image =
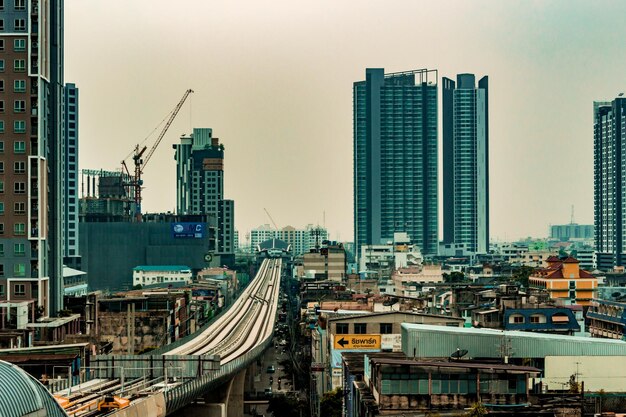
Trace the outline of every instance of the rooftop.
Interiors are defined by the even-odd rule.
[[[190,267],[182,265],[141,265],[133,268],[134,271],[186,271],[190,270]]]

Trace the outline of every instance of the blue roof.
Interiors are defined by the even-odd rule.
[[[46,388],[37,380],[18,367],[7,362],[0,361],[0,381],[4,381],[0,386],[0,414],[4,417],[21,417],[25,415],[45,415],[49,417],[67,417],[67,415]]]
[[[133,268],[134,271],[177,271],[190,270],[191,268],[187,266],[181,265],[141,265]]]

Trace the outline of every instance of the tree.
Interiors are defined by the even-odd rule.
[[[513,280],[518,282],[521,286],[528,287],[529,279],[530,275],[534,272],[534,268],[526,266],[521,266],[513,271],[512,278]]]
[[[466,417],[482,417],[486,415],[487,413],[485,406],[480,403],[475,403],[466,414]]]
[[[269,399],[268,411],[272,413],[275,417],[300,417],[300,405],[297,399],[292,397],[288,397],[283,395],[275,395]]]
[[[465,280],[465,276],[462,272],[454,271],[449,274],[445,273],[443,275],[444,282],[449,283],[455,283],[462,282]]]
[[[336,389],[336,390],[325,393],[322,398],[320,402],[320,415],[326,417],[342,417],[343,390],[340,388]]]

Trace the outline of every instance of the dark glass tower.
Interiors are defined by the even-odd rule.
[[[363,244],[377,244],[393,239],[393,232],[406,232],[425,254],[437,253],[438,235],[438,210],[437,71],[425,69],[385,75],[383,68],[367,68],[365,81],[354,82],[353,90],[354,189],[354,223],[356,254],[360,256],[360,249]]]
[[[594,218],[595,248],[597,252],[597,268],[606,270],[618,265],[624,265],[624,251],[623,244],[626,233],[625,223],[623,217],[626,193],[624,192],[626,173],[626,111],[626,98],[619,97],[610,102],[594,102]]]
[[[487,253],[489,249],[489,182],[488,145],[489,141],[488,118],[488,76],[483,77],[476,88],[474,74],[458,74],[456,84],[452,79],[442,78],[443,111],[443,213],[444,243],[464,244],[467,250],[476,253]]]

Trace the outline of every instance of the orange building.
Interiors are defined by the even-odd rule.
[[[529,287],[545,289],[549,292],[551,299],[567,299],[572,301],[572,303],[584,306],[589,306],[597,291],[597,279],[590,273],[584,270],[580,269],[579,261],[572,257],[567,258],[562,260],[555,256],[551,256],[546,261],[547,266],[543,268],[537,268],[529,278]]]

